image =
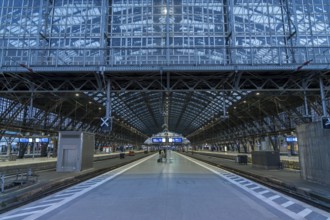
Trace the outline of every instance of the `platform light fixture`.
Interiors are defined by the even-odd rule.
[[[168,14],[167,13],[167,9],[168,8],[164,7],[162,12],[163,12],[164,15]]]

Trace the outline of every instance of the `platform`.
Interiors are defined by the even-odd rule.
[[[285,195],[221,169],[190,158],[183,154],[173,153],[166,162],[157,163],[158,154],[152,155],[97,177],[16,209],[0,215],[0,219],[63,219],[129,219],[146,220],[151,219],[172,220],[181,219],[185,220],[210,219],[245,219],[249,220],[280,219],[328,219],[330,215],[326,212],[310,206]],[[49,173],[50,176],[55,174]]]
[[[193,157],[207,158],[210,162],[215,163],[235,169],[239,170],[246,173],[252,173],[256,176],[272,179],[280,185],[290,186],[308,193],[314,192],[326,199],[330,199],[330,187],[301,180],[300,175],[298,171],[286,169],[282,170],[265,170],[253,168],[251,165],[240,165],[230,160],[202,155],[194,154]],[[22,199],[27,198],[34,193],[42,193],[42,192],[57,184],[70,181],[77,177],[87,175],[109,166],[118,166],[122,161],[116,154],[116,158],[109,160],[100,160],[93,164],[95,168],[78,173],[57,173],[54,171],[45,171],[40,173],[39,182],[36,184],[18,191],[4,193],[0,196],[2,201],[7,200],[10,198],[17,198]],[[187,168],[185,159],[173,153],[172,161],[169,157],[167,164],[166,162],[156,164],[157,154],[147,161],[142,171],[138,171],[149,177],[145,178],[153,178],[158,175],[163,176],[173,175],[176,176],[176,182],[172,184],[180,184],[184,185],[195,182],[204,177],[204,173],[200,171],[200,168]],[[134,173],[127,181],[123,187],[126,189],[135,184],[142,186],[141,183],[135,181]],[[131,160],[141,158],[146,155],[141,153],[134,156],[125,158],[125,160]],[[34,158],[34,163],[44,163],[46,159],[38,159]],[[30,164],[31,160],[23,160],[22,165]],[[98,155],[94,158],[100,159],[108,155]],[[16,161],[16,163],[11,162],[9,163],[15,166],[21,161]],[[183,154],[183,156],[192,156],[190,152]],[[141,188],[139,190],[142,196],[145,189]],[[187,174],[191,174],[194,173],[193,177],[187,178]],[[48,158],[49,162],[54,162],[54,159]],[[159,197],[156,193],[155,197]],[[200,190],[198,187],[196,190]],[[218,186],[213,187],[218,188]]]

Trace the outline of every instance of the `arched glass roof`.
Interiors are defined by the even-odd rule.
[[[116,78],[112,82],[111,105],[113,116],[124,121],[143,133],[149,135],[162,131],[164,123],[168,123],[168,129],[186,136],[215,120],[226,117],[228,111],[253,93],[246,89],[241,92],[233,82],[241,82],[228,79],[240,74],[237,69],[245,67],[245,72],[251,74],[245,79],[246,84],[257,89],[269,84],[273,88],[286,87],[285,83],[266,80],[259,75],[254,77],[248,70],[274,65],[278,67],[289,66],[293,69],[309,60],[315,65],[329,64],[330,56],[330,2],[326,0],[305,1],[301,0],[237,0],[233,1],[213,0],[73,0],[50,1],[30,0],[0,0],[0,67],[16,71],[28,72],[32,77],[36,77],[37,71],[33,72],[33,68],[41,69],[43,74],[49,76],[51,67],[54,78],[64,78],[70,75],[72,82],[59,82],[66,85],[57,87],[47,81],[51,90],[70,86],[79,92],[80,86],[72,86],[78,78],[88,74],[103,74]],[[83,93],[95,103],[105,106],[106,97],[104,91],[95,91]],[[230,68],[228,72],[223,71],[223,78],[205,79],[210,67],[219,68]],[[137,69],[146,68],[149,74],[139,75]],[[194,68],[194,78],[186,74],[188,68]],[[173,76],[170,80],[171,88],[167,84],[166,74]],[[59,67],[63,68],[62,75],[56,75]],[[263,77],[267,75],[272,69],[265,69]],[[127,77],[135,78],[132,80],[119,79]],[[162,68],[173,69],[165,73]],[[229,83],[233,89],[224,88]],[[132,75],[126,76],[126,68]],[[108,67],[115,71],[105,71]],[[219,74],[219,70],[210,74]],[[241,118],[233,123],[240,123]],[[250,118],[257,117],[252,113]]]

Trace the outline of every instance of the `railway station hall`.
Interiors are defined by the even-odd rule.
[[[207,220],[330,220],[330,0],[0,0],[0,220]]]

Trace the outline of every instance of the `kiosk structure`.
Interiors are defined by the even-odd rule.
[[[78,172],[83,170],[88,169],[93,167],[93,156],[95,144],[95,134],[78,131],[60,131],[59,134],[58,152],[57,167],[57,172]]]

